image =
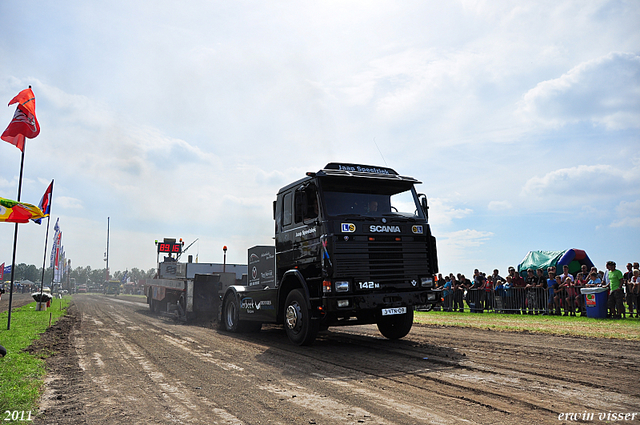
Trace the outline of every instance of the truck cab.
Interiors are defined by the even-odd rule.
[[[330,163],[320,171],[308,173],[305,177],[280,189],[274,204],[275,237],[274,280],[273,285],[246,285],[244,299],[251,299],[255,310],[256,302],[269,303],[271,316],[247,314],[247,303],[240,305],[238,320],[265,320],[283,324],[290,340],[301,345],[312,343],[318,331],[333,326],[376,323],[382,334],[391,339],[401,338],[410,331],[413,320],[413,306],[433,304],[437,301],[434,286],[434,276],[438,271],[435,239],[430,231],[426,196],[417,194],[415,185],[421,183],[413,178],[400,175],[390,168],[354,164]]]

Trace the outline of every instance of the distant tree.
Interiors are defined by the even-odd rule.
[[[13,271],[14,277],[14,281],[20,281],[25,279],[26,272],[27,266],[25,263],[20,263],[15,266],[15,270]]]
[[[145,278],[145,272],[135,267],[130,270],[129,275],[132,281],[136,282],[140,280]]]
[[[91,270],[89,277],[91,281],[95,283],[96,284],[102,284],[105,282],[106,278],[106,269],[102,268],[104,269],[97,269]]]
[[[44,278],[44,282],[47,286],[51,284],[53,277],[53,268],[49,267],[47,267],[45,271]],[[40,273],[41,274],[42,274],[41,270]]]
[[[35,282],[39,282],[41,278],[41,274],[38,269],[35,265],[27,265],[24,271],[24,275],[23,279],[26,279],[31,281],[35,283]]]
[[[91,271],[91,267],[89,266],[85,266],[87,267],[79,267],[75,269],[76,273],[76,283],[79,284],[87,284]]]
[[[81,267],[72,268],[69,277],[75,279],[77,285],[90,283],[99,285],[103,284],[106,278],[106,269],[93,269],[89,266]],[[42,278],[42,269],[34,265],[28,265],[24,263],[16,264],[14,275],[14,279],[16,282],[27,279],[35,283],[40,282]],[[142,279],[151,279],[156,276],[157,268],[152,268],[146,271],[135,267],[128,271],[127,276],[131,281],[136,282]],[[53,268],[47,267],[44,274],[44,285],[51,285],[53,273]],[[112,274],[111,278],[121,280],[124,274],[124,271],[117,271]],[[9,280],[11,276],[7,275],[4,280]]]

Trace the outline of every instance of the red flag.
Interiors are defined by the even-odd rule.
[[[35,108],[36,110],[35,101],[35,96],[30,86],[28,89],[24,89],[9,102],[8,105],[9,106],[15,103],[19,103],[18,107],[29,113],[35,117]]]
[[[4,273],[5,263],[2,263],[2,265],[0,265],[0,281],[1,283],[4,279]]]
[[[0,138],[14,145],[23,151],[25,138],[35,138],[40,133],[40,128],[35,113],[35,97],[30,87],[22,91],[9,102],[9,106],[15,103],[18,103],[14,116],[9,125]]]

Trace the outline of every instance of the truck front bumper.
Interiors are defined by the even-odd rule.
[[[394,307],[434,304],[438,301],[437,293],[433,291],[427,290],[426,291],[383,293],[349,294],[340,295],[334,294],[330,297],[323,297],[323,307],[327,313],[342,313],[347,314],[351,313],[356,314],[362,311],[368,311]]]

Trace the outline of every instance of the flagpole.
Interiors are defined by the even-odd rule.
[[[11,321],[12,305],[13,292],[14,284],[15,262],[17,246],[18,228],[18,223],[15,223],[14,240],[13,246],[12,263],[10,286],[9,302],[8,309],[8,315],[7,330],[10,330]],[[19,203],[21,200],[21,194],[23,171],[24,160],[26,147],[26,138],[24,138],[24,142],[22,150],[21,159],[20,171],[19,178],[18,195],[17,200]]]
[[[57,260],[55,265],[52,259],[52,274],[50,286],[52,288],[54,287],[55,273],[55,269],[57,262]],[[52,248],[52,256],[54,256],[54,250],[56,249],[57,243],[57,233],[58,232],[54,233],[54,245]],[[54,229],[55,231],[55,227],[54,225]]]
[[[43,291],[45,272],[45,268],[47,252],[47,248],[48,238],[50,223],[50,214],[47,218],[47,227],[45,239],[44,252],[43,261],[42,272],[40,293],[44,292]]]
[[[49,192],[49,187],[47,187],[42,203],[44,207],[44,202],[45,196],[47,199],[47,205],[44,209],[48,209],[47,222],[47,227],[45,239],[44,250],[42,271],[41,282],[41,289],[40,293],[42,293],[44,284],[45,270],[47,252],[48,236],[50,227],[51,205],[53,197],[53,179],[50,185],[51,189],[51,192]]]

